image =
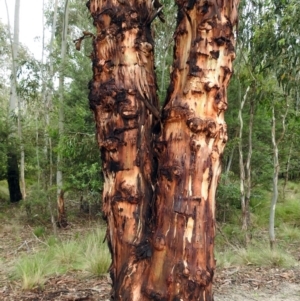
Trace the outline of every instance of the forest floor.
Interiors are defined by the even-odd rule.
[[[23,290],[21,281],[10,276],[13,267],[19,258],[25,254],[34,252],[43,246],[43,240],[39,238],[35,235],[32,227],[24,221],[12,219],[3,224],[4,220],[0,220],[0,301],[21,301],[55,300],[59,301],[68,300],[95,300],[108,301],[111,287],[109,277],[106,275],[99,277],[91,276],[91,273],[87,273],[82,271],[71,271],[63,275],[52,276],[48,277],[43,286],[35,288],[31,290]],[[291,268],[282,268],[245,266],[232,265],[227,268],[217,268],[214,280],[214,289],[215,301],[281,301],[285,300],[292,301],[300,301],[300,267],[299,264]],[[74,224],[64,230],[59,230],[60,237],[65,239],[77,233],[83,234],[88,231],[99,226],[99,222],[94,222],[87,224],[80,223]],[[297,246],[297,253],[299,250],[299,246]]]
[[[218,270],[214,282],[214,289],[215,301],[267,301],[300,301],[300,271],[291,269],[255,269],[250,267],[248,268],[234,268]],[[110,280],[108,276],[98,277],[88,277],[77,272],[61,276],[49,278],[42,289],[36,289],[29,291],[23,291],[18,283],[5,281],[2,279],[0,287],[0,300],[5,301],[22,301],[55,300],[59,301],[68,300],[78,300],[108,301],[110,290]]]

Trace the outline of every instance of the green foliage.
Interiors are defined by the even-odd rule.
[[[38,227],[34,228],[33,232],[35,236],[39,238],[39,237],[43,237],[45,234],[45,228],[41,226],[36,226]]]
[[[286,200],[288,201],[281,202],[277,205],[276,210],[276,224],[278,225],[284,223],[291,224],[289,225],[300,227],[300,201],[290,200]]]
[[[7,182],[5,180],[1,180],[3,181],[0,181],[0,202],[2,201],[6,201],[5,202],[9,200],[9,195]]]
[[[228,172],[227,174],[223,174],[219,183],[217,190],[216,198],[217,214],[217,220],[224,222],[230,220],[235,213],[236,209],[241,209],[240,197],[239,180],[233,172]]]

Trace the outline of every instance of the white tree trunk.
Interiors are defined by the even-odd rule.
[[[242,217],[242,228],[243,230],[247,230],[247,221],[246,217],[247,211],[245,199],[245,171],[243,157],[242,144],[243,124],[242,110],[246,101],[248,92],[249,92],[250,86],[248,86],[246,90],[245,94],[242,100],[241,101],[238,116],[240,124],[239,137],[239,157],[240,177],[240,191],[241,197]]]
[[[21,165],[20,167],[21,171],[21,181],[22,193],[22,197],[24,200],[26,196],[25,181],[25,156],[24,147],[22,139],[21,116],[21,107],[20,100],[17,94],[17,69],[18,63],[19,41],[19,30],[20,0],[15,0],[14,25],[14,34],[12,39],[10,31],[10,21],[7,3],[7,1],[5,0],[8,21],[9,25],[8,27],[11,47],[12,59],[12,64],[11,87],[9,103],[9,114],[8,114],[10,118],[17,114],[17,129],[15,129],[15,125],[12,123],[13,128],[12,133],[17,132],[18,137],[20,141],[20,145]],[[15,178],[19,174],[17,164],[16,165],[16,171]],[[19,190],[19,184],[16,180],[17,187],[15,188]],[[17,158],[16,154],[14,157]]]
[[[269,224],[269,231],[270,245],[272,249],[274,247],[275,239],[275,231],[274,227],[275,223],[275,215],[276,205],[278,198],[278,177],[279,169],[278,150],[278,146],[277,146],[275,134],[276,134],[276,123],[274,105],[273,103],[272,110],[272,132],[271,130],[273,149],[273,193],[271,203],[270,213]]]
[[[285,113],[282,117],[282,127],[283,125],[282,132],[280,137],[277,142],[276,139],[276,126],[275,109],[274,107],[275,105],[273,101],[272,110],[272,129],[271,133],[272,137],[273,153],[273,191],[271,203],[269,223],[269,233],[270,245],[271,249],[273,249],[275,244],[275,214],[276,206],[278,198],[278,176],[280,168],[278,154],[278,146],[282,139],[283,139],[285,132],[285,121],[288,111],[288,105],[287,105]]]

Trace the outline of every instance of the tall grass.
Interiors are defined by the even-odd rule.
[[[21,280],[23,289],[31,289],[35,287],[42,287],[46,279],[51,275],[61,275],[71,271],[83,271],[91,273],[93,275],[99,276],[107,272],[111,259],[107,246],[103,243],[105,232],[102,230],[97,230],[85,236],[70,240],[57,242],[51,236],[48,240],[48,246],[35,254],[29,255],[25,255],[18,260],[12,272],[12,277]]]
[[[268,267],[282,267],[286,268],[293,267],[297,265],[297,261],[293,256],[289,254],[283,249],[278,247],[274,251],[262,244],[258,245],[252,245],[247,248],[238,248],[234,250],[232,249],[227,249],[220,252],[217,251],[215,255],[217,262],[217,266],[221,268],[227,268],[231,266],[241,266],[245,265],[249,266]]]

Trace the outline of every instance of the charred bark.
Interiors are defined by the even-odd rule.
[[[167,99],[163,109],[163,133],[158,144],[160,152],[159,159],[158,182],[156,194],[156,229],[153,239],[153,254],[148,278],[145,284],[145,291],[151,300],[213,300],[211,287],[215,267],[214,250],[215,222],[215,193],[221,170],[221,158],[227,139],[227,133],[224,112],[227,108],[227,88],[232,72],[232,62],[235,57],[234,38],[233,29],[237,22],[237,12],[238,0],[222,1],[177,1],[178,9],[178,20],[175,37],[174,60],[170,86]]]
[[[159,140],[152,146],[155,118],[160,119],[156,94],[156,85],[153,62],[153,42],[149,25],[160,12],[158,1],[138,0],[113,1],[91,0],[87,4],[97,29],[97,34],[94,38],[92,58],[94,76],[89,85],[90,90],[89,99],[91,108],[94,112],[105,181],[103,193],[103,212],[108,224],[107,237],[112,256],[111,274],[113,281],[113,300],[139,301],[154,300],[184,301],[191,300],[213,300],[211,288],[215,265],[213,253],[215,229],[215,192],[221,170],[220,161],[227,138],[226,125],[224,121],[224,112],[227,107],[226,91],[232,72],[232,62],[235,56],[233,29],[237,22],[237,12],[238,0],[209,1],[205,0],[191,1],[178,1],[178,20],[175,35],[174,61],[171,82],[162,115],[163,127]],[[154,148],[158,159],[158,171],[153,153]],[[153,189],[158,175],[155,196]]]
[[[90,92],[89,96],[90,106],[95,115],[98,143],[100,148],[103,165],[104,182],[103,195],[103,214],[108,224],[107,237],[112,256],[112,264],[110,268],[110,273],[113,280],[113,300],[141,301],[141,285],[151,252],[149,241],[151,230],[151,204],[153,197],[155,170],[155,163],[153,157],[152,132],[155,121],[159,116],[156,81],[154,72],[153,51],[154,44],[151,35],[150,25],[160,8],[156,1],[146,0],[107,1],[95,0],[90,0],[87,5],[92,15],[97,32],[93,40],[93,51],[92,55],[93,69],[93,78],[89,85]]]

